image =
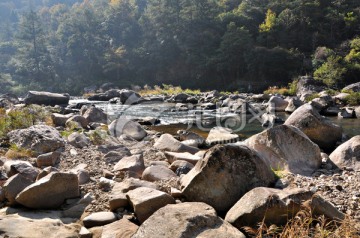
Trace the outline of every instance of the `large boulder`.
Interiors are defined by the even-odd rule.
[[[89,123],[93,122],[97,122],[107,124],[107,118],[108,120],[107,114],[102,111],[101,109],[95,107],[91,107],[87,109],[83,115],[83,116]]]
[[[322,161],[320,148],[308,138],[305,134],[295,127],[286,125],[280,125],[262,132],[251,137],[245,141],[243,143],[257,152],[261,159],[265,161],[268,166],[276,170],[283,170],[298,174],[307,175],[311,175],[314,171],[320,167]]]
[[[199,237],[205,238],[207,237],[226,238],[245,238],[244,234],[217,216],[216,211],[210,206],[204,203],[189,202],[172,205],[168,205],[158,210],[143,223],[132,238],[172,238]]]
[[[16,198],[16,202],[17,202],[29,208],[40,209],[50,209],[57,208],[62,205],[65,199],[78,197],[80,195],[79,190],[78,178],[76,174],[64,173],[58,173],[52,172],[46,176],[31,185],[27,187],[21,192],[20,192]]]
[[[277,96],[272,96],[268,102],[268,111],[271,112],[284,112],[287,107],[289,103],[289,102],[285,100],[281,97]]]
[[[206,144],[210,145],[219,144],[223,144],[228,143],[235,142],[239,140],[239,135],[235,134],[233,134],[233,132],[230,128],[220,127],[215,127],[211,129],[206,139]]]
[[[327,87],[327,85],[323,83],[323,82],[319,80],[315,80],[315,79],[309,76],[302,76],[299,80],[297,84],[297,94],[298,96],[303,95],[308,95],[320,92],[326,89]]]
[[[27,149],[32,151],[36,155],[38,155],[54,151],[65,146],[65,142],[59,132],[54,128],[49,126],[43,125],[35,125],[25,129],[14,130],[8,133],[9,140],[11,144],[15,144],[19,148]]]
[[[341,168],[346,167],[350,167],[354,169],[355,170],[360,170],[360,135],[353,137],[349,140],[338,147],[329,156],[332,162],[334,162],[337,166]]]
[[[247,192],[253,188],[261,186],[268,186],[275,181],[274,175],[269,166],[253,151],[247,147],[243,146],[229,145],[217,145],[207,151],[205,155],[196,165],[192,170],[181,179],[181,183],[183,195],[190,201],[204,202],[212,206],[220,213],[225,213],[232,206]]]
[[[20,174],[17,174],[9,178],[3,186],[4,191],[5,193],[5,197],[8,201],[9,206],[10,205],[12,205],[16,204],[15,199],[18,194],[24,189],[28,186],[32,184],[32,181],[29,179]]]
[[[173,137],[172,135],[168,134],[164,134],[158,139],[157,139],[154,145],[155,148],[159,150],[161,150],[173,152],[188,152],[192,154],[194,154],[198,152],[200,150],[197,148],[185,145],[180,142]]]
[[[24,99],[25,104],[29,104],[48,105],[52,106],[59,105],[66,105],[69,103],[70,97],[68,94],[62,94],[46,92],[33,91],[29,91],[25,98]]]
[[[284,125],[290,125],[294,126],[298,128],[303,132],[314,142],[319,145],[319,147],[326,151],[329,151],[333,149],[338,141],[340,141],[342,137],[342,129],[340,126],[336,125],[329,120],[322,116],[309,104],[305,104],[292,113],[289,118],[285,121]]]
[[[109,126],[109,131],[111,135],[115,137],[119,137],[124,134],[134,139],[139,141],[146,137],[147,133],[141,126],[138,122],[133,121],[122,118],[121,118],[114,120]]]
[[[92,95],[89,97],[88,98],[89,101],[108,101],[114,98],[119,97],[120,97],[121,91],[117,89],[111,89],[105,92],[106,93],[101,93]]]
[[[351,84],[345,87],[344,87],[342,91],[345,91],[343,90],[347,91],[360,92],[360,82],[356,82],[358,83]]]
[[[120,100],[122,104],[129,105],[136,103],[140,100],[141,96],[137,93],[131,90],[129,90],[123,89],[125,90],[121,90],[120,95]]]
[[[324,215],[329,218],[334,219],[343,219],[344,215],[333,206],[324,200],[319,196],[314,196],[313,192],[298,188],[281,190],[277,189],[262,187],[258,187],[248,192],[230,209],[226,215],[225,220],[239,229],[245,226],[249,226],[255,228],[257,227],[259,222],[263,222],[269,226],[274,224],[278,226],[283,225],[295,216],[301,209],[302,205],[305,201],[313,199],[311,208],[319,215]]]
[[[141,187],[133,190],[129,191],[126,195],[130,203],[134,210],[134,212],[138,220],[142,223],[152,215],[156,211],[162,207],[166,206],[168,204],[174,204],[175,200],[168,194],[161,191],[150,188],[145,187]]]

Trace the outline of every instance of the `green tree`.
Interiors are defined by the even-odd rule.
[[[342,61],[342,57],[333,55],[329,57],[328,57],[327,61],[318,68],[314,73],[314,77],[316,80],[320,80],[322,81],[330,87],[337,87],[342,84],[344,80],[344,76],[346,72],[346,68],[343,66]]]

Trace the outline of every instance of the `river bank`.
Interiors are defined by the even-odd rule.
[[[310,211],[314,218],[322,216],[337,223],[337,227],[324,226],[320,230],[321,219],[306,227],[308,234],[326,230],[336,237],[355,237],[359,235],[360,211],[360,163],[359,106],[351,107],[344,104],[339,95],[330,96],[323,91],[316,92],[320,96],[307,102],[306,97],[313,88],[303,87],[298,97],[287,98],[280,95],[250,94],[222,95],[215,91],[197,95],[141,96],[130,90],[110,90],[101,95],[110,101],[69,100],[69,96],[34,92],[24,100],[26,105],[8,97],[1,119],[6,127],[2,127],[2,162],[0,230],[9,237],[93,237],[250,237],[262,234],[279,235],[287,229],[283,226],[300,211]],[[336,115],[338,119],[329,120],[321,115]],[[344,125],[350,125],[347,130],[334,123],[338,120]],[[292,232],[293,237],[299,237],[300,233]],[[298,225],[298,232],[306,228]],[[37,106],[33,104],[44,104],[48,106]]]

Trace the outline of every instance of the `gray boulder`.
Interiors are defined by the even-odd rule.
[[[65,115],[57,113],[53,113],[51,116],[53,122],[55,126],[60,126],[65,127],[65,124],[67,120],[73,116],[75,115],[71,113],[72,114],[67,114]]]
[[[28,149],[32,151],[36,155],[38,155],[54,151],[65,146],[65,142],[58,131],[54,128],[49,126],[43,125],[35,125],[25,129],[14,130],[8,133],[9,140],[11,144],[15,144],[19,148]]]
[[[224,238],[245,238],[244,234],[232,226],[227,222],[218,217],[215,210],[210,206],[204,203],[192,202],[187,202],[173,205],[168,205],[158,210],[143,223],[132,238],[179,238],[192,237],[205,238],[209,237]]]
[[[33,91],[29,91],[25,98],[24,99],[25,104],[29,104],[48,105],[52,106],[59,105],[66,105],[69,103],[70,97],[68,94],[62,94],[46,92]]]
[[[257,152],[261,159],[270,167],[276,170],[285,170],[297,174],[310,175],[321,166],[322,159],[319,147],[314,143],[302,132],[299,129],[292,126],[284,125],[280,125],[262,132],[251,137],[242,143],[246,145]]]
[[[37,167],[42,167],[53,166],[59,161],[61,153],[57,151],[53,151],[55,152],[50,152],[45,154],[39,155],[36,160]]]
[[[353,137],[349,140],[337,147],[329,156],[332,162],[334,162],[337,166],[341,168],[346,167],[350,167],[354,169],[355,170],[360,170],[360,135]]]
[[[342,136],[342,128],[339,126],[334,124],[329,120],[321,116],[310,104],[305,104],[292,113],[288,119],[286,120],[284,124],[294,126],[298,128],[303,132],[315,143],[319,145],[319,147],[326,151],[328,151],[334,148],[337,142],[341,140]]]
[[[78,115],[75,115],[71,117],[66,121],[65,126],[72,129],[77,128],[87,128],[87,127],[89,123],[87,119],[82,116]]]
[[[64,173],[55,173],[53,172],[44,177],[31,185],[27,187],[21,192],[16,196],[16,202],[25,206],[29,208],[40,209],[50,209],[57,208],[62,205],[65,199],[78,197],[80,195],[79,190],[78,178],[76,174]]]
[[[217,145],[207,151],[205,155],[195,166],[192,170],[181,179],[181,185],[183,194],[189,201],[204,202],[214,207],[219,212],[224,213],[232,206],[247,192],[253,188],[261,186],[268,186],[274,182],[275,178],[273,173],[268,165],[258,157],[256,153],[247,147],[243,146],[229,145]]]
[[[120,118],[118,119],[113,121],[109,126],[109,131],[111,135],[115,137],[119,137],[124,134],[134,139],[139,141],[146,137],[147,133],[141,126],[138,122],[131,121],[124,118]]]

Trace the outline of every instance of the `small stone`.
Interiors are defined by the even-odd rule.
[[[79,233],[79,238],[92,238],[92,234],[89,230],[84,227],[81,227],[81,229]]]
[[[96,226],[103,226],[113,222],[117,220],[117,218],[115,214],[111,212],[96,212],[98,213],[94,213],[88,216],[83,219],[83,223],[86,228],[90,228]]]

